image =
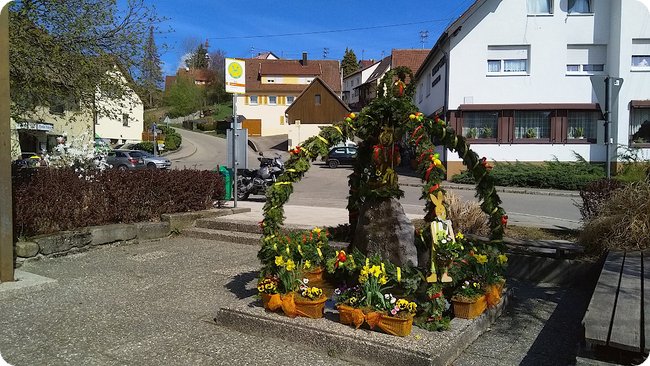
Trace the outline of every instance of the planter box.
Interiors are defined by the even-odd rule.
[[[485,295],[483,295],[474,302],[470,303],[453,300],[452,301],[454,312],[455,317],[467,319],[473,319],[481,315],[485,311],[487,307],[487,303]]]

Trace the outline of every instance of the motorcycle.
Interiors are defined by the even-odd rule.
[[[265,195],[267,187],[268,187],[275,183],[278,177],[284,173],[284,164],[280,156],[276,154],[276,156],[272,158],[267,158],[260,152],[258,159],[260,163],[259,169],[237,169],[237,198],[240,200],[247,200],[250,194],[259,195]]]

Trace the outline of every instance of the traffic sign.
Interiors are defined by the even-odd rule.
[[[245,94],[245,61],[243,60],[228,58],[226,58],[225,66],[226,70],[225,69],[226,80],[225,84],[226,92],[236,94]]]

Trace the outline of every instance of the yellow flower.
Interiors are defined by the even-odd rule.
[[[359,277],[359,281],[362,285],[363,284],[368,280],[368,275],[366,274],[361,274]]]
[[[323,230],[317,227],[315,227],[312,231],[317,234],[318,234]]]
[[[275,259],[275,264],[278,266],[283,266],[284,264],[284,260],[282,256],[276,256]]]
[[[276,252],[277,250],[277,243],[274,243],[273,246],[273,248]]]
[[[464,234],[463,236],[462,232],[458,232],[456,236],[456,239],[462,239],[460,240],[464,239]]]
[[[311,266],[311,262],[308,260],[307,259],[304,263],[303,268],[305,269],[309,269]]]
[[[487,260],[487,255],[484,255],[478,254],[474,256],[479,264],[483,264],[487,263],[488,259]]]
[[[302,257],[303,254],[302,249],[300,243],[297,247],[298,251]]]
[[[317,248],[317,251],[320,258],[323,258],[323,256],[322,252],[320,248]]]
[[[412,313],[415,313],[417,309],[417,304],[413,302],[409,302],[407,306],[407,310]]]
[[[382,271],[381,270],[379,266],[375,265],[374,265],[370,268],[369,273],[370,274],[375,277],[379,277]]]
[[[407,300],[403,299],[399,299],[398,301],[397,299],[396,305],[398,308],[398,309],[402,310],[406,309],[409,303]]]
[[[396,271],[397,282],[401,282],[401,269],[402,268],[398,267],[397,266]]]
[[[293,271],[296,267],[296,266],[293,260],[289,259],[286,262],[286,270],[289,271]]]
[[[288,256],[290,253],[290,249],[288,245],[286,248],[286,252]]]
[[[506,255],[504,254],[500,254],[497,259],[498,259],[499,264],[502,264],[506,263],[508,259]]]
[[[387,279],[386,276],[381,276],[378,281],[380,285],[385,285],[387,283]]]

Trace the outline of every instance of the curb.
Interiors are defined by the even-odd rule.
[[[536,195],[552,196],[565,197],[580,197],[579,192],[575,191],[548,191],[537,189],[532,188],[504,187],[495,187],[495,191],[505,193],[525,194]],[[464,190],[468,190],[475,191],[475,187],[471,185],[450,184],[443,182],[444,187],[448,189]],[[400,183],[400,185],[408,186],[413,187],[422,187],[422,184],[410,183]]]
[[[512,292],[509,288],[504,294],[500,303],[497,307],[488,310],[476,319],[470,320],[456,318],[451,321],[451,330],[442,332],[430,332],[414,327],[412,334],[404,338],[362,329],[358,330],[335,321],[337,315],[330,311],[326,311],[325,319],[288,318],[282,315],[267,312],[257,304],[241,302],[230,307],[221,308],[214,319],[216,324],[239,332],[280,339],[298,343],[315,350],[343,360],[365,364],[376,363],[388,365],[449,365],[499,317],[509,301]]]

